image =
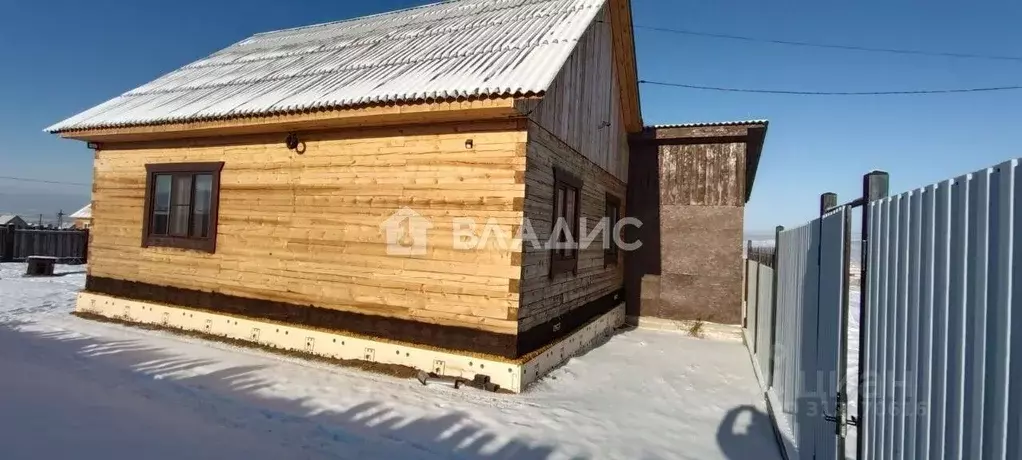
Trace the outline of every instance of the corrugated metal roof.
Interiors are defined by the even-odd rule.
[[[434,4],[349,20],[258,34],[45,129],[49,132],[219,119],[383,103],[440,100],[467,97],[528,95],[544,92],[606,0],[466,0]]]
[[[89,204],[69,216],[69,218],[76,219],[87,219],[91,218],[91,204]]]
[[[753,125],[760,124],[764,125],[768,124],[768,120],[764,119],[760,119],[756,120],[735,121],[717,122],[701,122],[677,124],[659,124],[647,127],[647,129],[652,128],[675,128],[698,127],[732,126]]]

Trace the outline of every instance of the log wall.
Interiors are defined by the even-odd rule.
[[[539,326],[555,327],[559,318],[571,311],[617,291],[623,286],[623,255],[619,253],[618,262],[605,265],[603,245],[594,244],[579,254],[577,273],[563,273],[550,277],[550,251],[525,241],[522,245],[521,297],[519,311],[519,332]],[[582,179],[583,184],[581,192],[581,215],[588,223],[581,231],[588,234],[605,213],[606,194],[610,193],[621,199],[623,217],[626,188],[625,183],[574,150],[566,143],[535,124],[529,124],[524,215],[539,241],[546,242],[552,233],[554,166],[560,167]]]
[[[517,333],[518,281],[522,274],[519,251],[492,242],[486,249],[454,251],[451,217],[474,217],[482,221],[491,219],[510,235],[521,222],[525,167],[526,126],[518,120],[460,124],[333,131],[302,135],[307,150],[301,155],[284,147],[283,134],[106,144],[96,156],[89,272],[90,276],[375,315],[510,334]],[[200,162],[223,160],[216,253],[211,254],[170,248],[140,248],[147,163]],[[426,256],[400,257],[387,255],[385,234],[379,225],[404,206],[433,221]]]

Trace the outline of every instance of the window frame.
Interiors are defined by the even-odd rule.
[[[604,216],[610,219],[610,210],[613,209],[617,210],[614,221],[608,221],[609,225],[607,231],[610,239],[609,243],[609,247],[605,248],[604,253],[604,267],[611,265],[617,265],[619,261],[620,250],[617,246],[614,236],[614,228],[621,219],[621,199],[615,195],[608,192],[605,195],[605,209]]]
[[[216,248],[216,240],[219,216],[220,176],[225,162],[194,162],[190,163],[168,163],[146,164],[146,183],[141,247],[145,248],[154,247],[166,247],[214,253]],[[210,220],[207,237],[171,236],[168,229],[168,235],[151,234],[155,198],[156,175],[172,175],[171,184],[176,183],[175,176],[192,175],[188,214],[188,231],[191,232],[193,228],[195,197],[195,175],[204,174],[211,175],[209,212]],[[171,192],[173,204],[173,187]]]
[[[565,249],[549,248],[550,266],[549,277],[552,278],[556,275],[569,272],[576,276],[579,256],[580,223],[582,202],[583,181],[577,176],[559,167],[554,167],[553,175],[554,179],[552,198],[551,240],[553,239],[557,221],[559,217],[571,218],[569,229],[575,241],[575,247],[570,251],[571,256],[563,254]],[[573,216],[562,215],[558,207],[558,192],[561,188],[565,188],[565,203],[569,192],[573,190],[575,195]]]

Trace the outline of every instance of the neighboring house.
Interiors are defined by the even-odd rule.
[[[598,244],[582,250],[539,247],[516,238],[508,245],[491,242],[466,251],[456,247],[457,238],[481,236],[487,221],[507,235],[532,233],[548,241],[558,218],[564,218],[574,235],[590,232],[597,219],[624,217],[629,175],[629,135],[643,136],[629,0],[470,0],[442,3],[344,21],[258,34],[46,129],[63,137],[87,141],[95,150],[94,209],[86,287],[92,308],[117,308],[104,313],[128,319],[167,305],[185,307],[206,322],[179,326],[232,335],[249,320],[294,325],[377,340],[360,358],[395,363],[416,352],[379,353],[383,343],[411,344],[473,356],[487,355],[515,361],[552,343],[622,305],[625,254]],[[280,329],[262,325],[245,331],[246,339],[283,346]],[[466,236],[452,221],[471,217],[479,225]],[[438,359],[420,366],[450,373],[452,364]],[[310,331],[298,348],[319,350],[320,343]],[[165,323],[183,315],[159,310]],[[524,369],[522,379],[534,379],[539,371]]]
[[[29,227],[28,223],[18,216],[11,214],[0,215],[0,227],[26,228]]]
[[[72,221],[72,227],[79,229],[86,229],[90,228],[92,219],[91,204],[89,204],[69,216]]]

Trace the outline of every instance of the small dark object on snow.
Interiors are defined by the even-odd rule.
[[[419,371],[416,376],[418,381],[424,385],[428,385],[430,380],[434,380],[451,384],[455,389],[459,389],[463,386],[467,386],[491,392],[496,392],[500,390],[500,386],[491,382],[489,375],[476,374],[472,380],[467,379],[460,377],[442,376],[435,373],[428,373],[424,371]]]
[[[35,256],[29,256],[27,259],[27,267],[26,276],[53,276],[55,265],[57,261],[57,257]]]

